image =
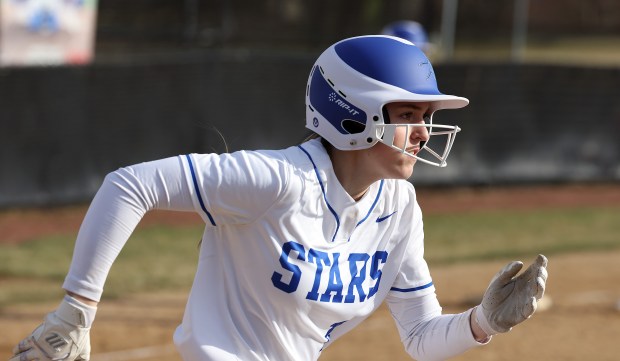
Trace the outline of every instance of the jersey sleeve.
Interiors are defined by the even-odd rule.
[[[284,158],[276,151],[241,151],[233,153],[220,155],[212,154],[191,154],[183,157],[185,175],[195,209],[201,214],[206,223],[215,226],[226,224],[245,224],[253,222],[268,210],[282,193],[288,179]]]
[[[421,210],[413,194],[410,202],[410,206],[403,216],[401,227],[410,227],[406,233],[407,243],[398,274],[390,290],[389,295],[394,297],[405,298],[416,297],[434,293],[435,289],[432,280],[428,266],[424,258],[424,239],[423,224]]]
[[[403,344],[407,353],[415,359],[422,361],[445,360],[460,354],[471,348],[486,344],[477,342],[474,338],[469,321],[472,309],[458,314],[441,314],[442,310],[434,292],[419,297],[406,299],[401,297],[387,296],[386,301],[399,332]]]
[[[442,309],[438,301],[428,266],[424,258],[424,237],[422,215],[421,210],[415,196],[412,186],[409,193],[410,197],[404,199],[411,206],[402,208],[410,210],[405,219],[401,220],[402,224],[410,227],[406,239],[407,243],[398,274],[386,298],[386,302],[395,321],[403,344],[408,354],[417,360],[444,360],[459,354],[470,348],[480,345],[474,338],[471,329],[469,319],[472,310],[457,314],[442,314]]]
[[[185,181],[182,164],[178,156],[122,168],[107,175],[92,201],[85,216],[77,236],[72,262],[63,286],[67,290],[97,301],[101,298],[104,284],[112,264],[146,212],[155,209],[186,211],[194,211],[190,192]]]

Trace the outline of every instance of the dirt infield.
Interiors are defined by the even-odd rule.
[[[574,253],[550,257],[547,296],[550,306],[506,335],[498,335],[489,345],[472,350],[454,359],[463,361],[478,360],[618,360],[618,336],[620,332],[620,250],[611,252]],[[187,290],[144,295],[132,295],[121,300],[105,302],[100,307],[92,334],[92,361],[145,360],[149,361],[180,360],[171,344],[171,335],[182,316]],[[588,205],[620,205],[620,185],[493,189],[419,190],[420,202],[426,213],[460,212],[475,209],[546,207],[578,207]],[[359,327],[325,350],[321,360],[408,360],[388,311],[383,307]],[[461,312],[476,304],[489,279],[506,261],[495,261],[431,267],[439,298],[446,312]],[[0,212],[0,227],[3,242],[21,242],[39,234],[76,232],[86,208],[80,206],[49,210],[28,210]],[[11,306],[0,310],[0,360],[7,360],[11,347],[38,324],[45,313],[57,305],[46,303]],[[154,222],[187,223],[201,222],[197,217],[181,214],[155,213],[146,217],[141,226]],[[0,277],[0,291],[4,281]]]

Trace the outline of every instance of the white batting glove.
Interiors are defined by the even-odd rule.
[[[517,261],[509,263],[495,275],[484,295],[482,302],[475,310],[476,321],[485,333],[490,336],[500,333],[508,332],[514,326],[531,317],[537,307],[537,303],[543,296],[545,289],[548,274],[546,269],[547,265],[547,258],[539,254],[535,261],[520,275],[516,276],[523,266],[523,262]]]
[[[13,350],[14,356],[8,361],[45,361],[52,360],[56,361],[63,360],[71,361],[78,360],[88,361],[90,357],[90,338],[89,333],[96,311],[96,307],[89,306],[67,295],[63,300],[56,311],[50,313],[45,317],[44,322],[35,329],[32,334],[20,342]]]

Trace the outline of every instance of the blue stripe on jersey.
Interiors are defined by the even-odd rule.
[[[327,199],[326,194],[323,183],[321,181],[319,173],[315,163],[314,162],[311,156],[302,146],[298,145],[298,146],[307,156],[313,165],[317,179],[320,185],[324,199],[326,203],[328,208],[335,218],[336,220],[337,225],[336,230],[332,238],[332,242],[334,242],[339,229],[340,223],[338,215],[329,203]]]
[[[407,289],[393,287],[390,289],[391,291],[406,292],[413,292],[428,288],[434,285],[432,281],[427,284],[418,287],[410,288],[405,288]]]
[[[216,225],[213,218],[209,212],[207,210],[204,204],[198,184],[195,172],[192,161],[190,155],[186,155],[192,177],[193,184],[196,192],[199,203],[203,211],[205,212],[213,226],[217,226]]]
[[[383,184],[384,184],[384,180],[381,180],[380,183],[379,189],[374,201],[365,217],[356,224],[355,228],[356,228],[361,224],[368,218],[378,202],[379,199],[382,192]],[[350,236],[348,240],[349,242],[351,236]]]
[[[363,223],[370,215],[372,211],[375,207],[379,199],[382,192],[382,189],[384,184],[384,180],[381,180],[380,183],[379,189],[375,199],[368,212],[366,216],[356,224],[356,227]]]

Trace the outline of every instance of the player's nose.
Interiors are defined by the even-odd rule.
[[[427,126],[418,125],[420,126],[413,126],[411,127],[412,129],[410,133],[409,139],[412,144],[415,144],[419,142],[425,142],[429,140],[430,137]]]

